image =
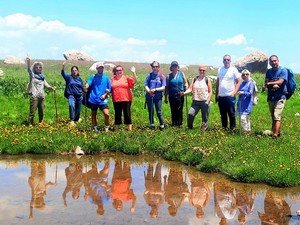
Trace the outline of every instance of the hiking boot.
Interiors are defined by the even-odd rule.
[[[105,128],[105,132],[109,132],[109,130],[110,126],[105,126],[104,130]]]
[[[154,124],[150,124],[149,128],[152,130],[156,129],[155,128],[155,125]]]
[[[208,128],[208,124],[206,123],[202,123],[201,127],[202,131],[206,131]]]

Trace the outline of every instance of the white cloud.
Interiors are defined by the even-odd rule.
[[[226,39],[222,39],[218,38],[215,42],[214,45],[237,45],[246,44],[247,42],[247,41],[244,35],[243,34],[239,34],[237,35]]]
[[[76,49],[86,51],[94,60],[101,59],[110,60],[117,58],[123,61],[129,61],[133,59],[140,61],[148,61],[151,56],[153,57],[158,55],[162,58],[167,58],[169,54],[165,55],[157,50],[162,46],[167,45],[167,40],[163,39],[158,39],[144,40],[134,37],[127,37],[123,39],[115,37],[108,33],[102,31],[85,29],[73,26],[69,26],[58,20],[46,21],[43,18],[19,13],[0,18],[0,37],[1,49],[6,50],[0,52],[0,58],[4,58],[8,54],[21,56],[25,57],[27,51],[33,58],[56,59],[62,59],[62,54],[71,49]],[[112,52],[118,53],[118,55],[113,55]]]

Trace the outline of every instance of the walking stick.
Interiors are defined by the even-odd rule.
[[[188,98],[186,94],[185,98],[186,96],[186,102],[185,106],[186,110],[187,124],[188,124]]]
[[[57,123],[58,121],[58,112],[57,101],[57,97],[56,90],[53,91],[54,97],[55,111],[55,117]]]

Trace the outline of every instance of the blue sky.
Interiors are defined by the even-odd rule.
[[[10,55],[25,57],[28,52],[32,58],[55,59],[63,59],[62,54],[69,50],[83,50],[95,60],[116,61],[150,62],[154,60],[166,63],[176,60],[181,64],[204,64],[218,66],[222,64],[222,55],[229,53],[235,60],[257,50],[265,52],[269,56],[276,53],[279,57],[281,64],[300,73],[300,56],[298,52],[300,45],[298,40],[300,35],[300,19],[296,12],[300,9],[300,1],[294,0],[277,1],[259,0],[246,1],[234,0],[210,0],[175,0],[171,1],[155,0],[150,1],[124,0],[89,0],[84,1],[66,0],[62,1],[54,0],[46,0],[42,1],[34,0],[0,0],[0,58]]]

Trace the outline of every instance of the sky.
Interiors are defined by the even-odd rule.
[[[27,53],[31,58],[40,59],[63,59],[63,53],[73,50],[80,50],[85,52],[96,61],[152,62],[156,60],[162,63],[171,63],[174,59],[180,64],[195,65],[203,64],[215,66],[222,66],[222,56],[229,53],[234,61],[254,51],[262,51],[268,56],[274,54],[278,55],[281,65],[291,68],[296,72],[300,72],[300,55],[296,53],[300,50],[300,44],[298,40],[300,36],[300,18],[297,13],[300,7],[300,1],[296,0],[253,0],[249,1],[233,0],[174,0],[170,1],[156,0],[88,0],[84,1],[68,0],[26,0],[0,0],[0,60],[9,55],[25,58]]]

